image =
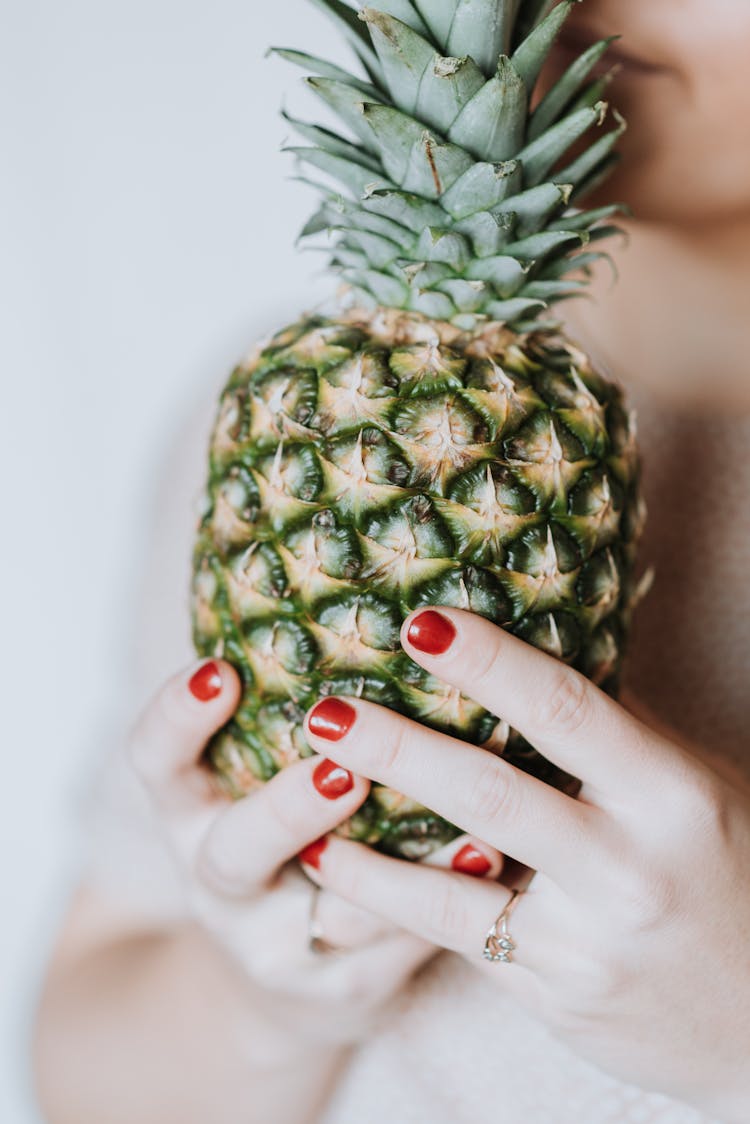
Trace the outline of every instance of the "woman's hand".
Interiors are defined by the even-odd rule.
[[[398,929],[393,922],[347,902],[333,891],[323,891],[315,904],[317,920],[325,940],[344,952],[336,955],[315,954],[308,944],[310,912],[316,890],[293,860],[300,850],[313,863],[318,839],[349,817],[367,797],[370,782],[316,756],[291,765],[246,798],[235,803],[219,794],[200,761],[207,739],[231,716],[240,696],[240,683],[230,664],[212,661],[172,679],[157,695],[141,719],[132,738],[130,759],[151,793],[187,880],[188,895],[196,917],[215,939],[238,960],[255,986],[253,996],[267,995],[269,1020],[309,1041],[345,1044],[362,1037],[382,1006],[436,950],[425,938]],[[488,856],[486,875],[497,878],[503,860],[490,848],[483,848]],[[446,866],[467,840],[456,840],[435,857]]]
[[[503,886],[390,859],[351,841],[331,836],[315,870],[307,871],[321,886],[436,945],[461,954],[565,1038],[575,1050],[622,1079],[663,1092],[738,1122],[750,1120],[750,799],[678,745],[647,728],[573,670],[478,617],[453,609],[419,611],[405,622],[402,639],[405,650],[421,666],[507,720],[551,760],[585,782],[577,801],[518,771],[501,759],[361,700],[323,700],[306,717],[309,742],[341,765],[417,799],[476,837],[538,872],[513,912],[508,928],[517,946],[512,963],[489,963],[482,958],[486,932],[510,898]]]

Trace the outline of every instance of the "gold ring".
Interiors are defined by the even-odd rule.
[[[483,952],[483,958],[496,963],[511,963],[517,946],[508,932],[508,921],[519,898],[524,891],[515,889],[511,893],[510,898],[487,934]]]

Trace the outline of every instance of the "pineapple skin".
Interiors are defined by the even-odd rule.
[[[518,332],[494,323],[472,333],[419,316],[381,308],[305,319],[281,331],[234,371],[222,395],[211,444],[207,497],[195,551],[192,602],[195,646],[200,655],[227,658],[239,671],[244,689],[238,712],[207,747],[207,762],[227,792],[240,798],[298,759],[311,754],[301,725],[307,709],[326,694],[363,697],[502,756],[516,766],[570,793],[578,783],[542,757],[516,730],[420,669],[401,649],[398,632],[405,617],[419,606],[453,606],[474,611],[582,672],[609,693],[616,694],[634,598],[634,567],[644,516],[634,424],[618,388],[598,374],[580,350],[551,328]],[[339,832],[388,853],[415,861],[461,833],[437,814],[386,787],[375,784],[366,802]]]

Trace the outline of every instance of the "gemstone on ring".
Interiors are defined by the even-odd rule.
[[[516,951],[517,945],[510,936],[507,929],[508,920],[522,891],[513,890],[509,900],[487,934],[482,957],[490,962],[513,963],[512,953]]]

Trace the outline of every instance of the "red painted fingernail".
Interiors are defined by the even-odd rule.
[[[189,689],[195,698],[203,702],[211,701],[221,693],[222,681],[218,665],[214,661],[209,661],[201,666],[194,674],[188,684]]]
[[[477,877],[483,877],[488,873],[492,865],[488,858],[481,851],[471,844],[467,844],[454,855],[452,862],[452,868],[461,873]]]
[[[298,854],[298,859],[303,863],[319,870],[320,864],[320,858],[328,843],[328,837],[324,836],[311,843]]]
[[[450,620],[435,610],[426,610],[413,619],[408,628],[407,635],[409,641],[418,651],[431,655],[441,655],[448,651],[456,637],[456,629]]]
[[[348,733],[356,719],[356,711],[352,706],[338,698],[329,698],[321,701],[311,711],[308,722],[311,733],[331,741],[339,741]]]
[[[324,759],[315,769],[313,773],[313,783],[320,794],[329,799],[336,799],[351,791],[354,784],[352,773],[328,759]]]

